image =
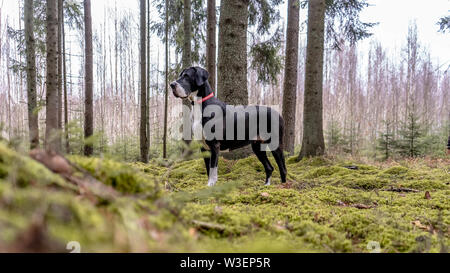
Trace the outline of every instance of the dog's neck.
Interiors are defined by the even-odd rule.
[[[200,87],[199,86],[199,90],[198,95],[201,95],[203,99],[204,98],[208,96],[212,93],[214,93],[214,92],[211,87],[209,81],[206,81],[204,85]]]

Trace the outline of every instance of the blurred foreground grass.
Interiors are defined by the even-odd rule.
[[[382,252],[448,252],[450,241],[450,161],[446,159],[410,160],[369,165],[351,161],[317,158],[297,162],[292,158],[287,161],[290,183],[280,184],[279,174],[275,170],[272,186],[264,187],[264,169],[255,156],[237,161],[219,160],[219,184],[213,188],[206,187],[207,176],[202,159],[187,161],[167,167],[155,161],[149,164],[117,162],[113,160],[73,156],[68,159],[79,168],[71,177],[83,180],[83,171],[115,190],[115,197],[105,197],[101,192],[69,182],[67,178],[52,172],[36,161],[0,144],[0,252],[70,252],[65,248],[68,242],[75,241],[80,243],[82,252],[368,252],[367,244],[372,241],[379,242]]]

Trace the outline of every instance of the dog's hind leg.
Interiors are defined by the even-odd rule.
[[[269,160],[267,156],[267,155],[266,151],[261,151],[261,144],[259,143],[252,143],[252,148],[257,157],[263,165],[266,173],[266,180],[265,185],[268,186],[271,184],[271,177],[274,170],[274,169]]]
[[[282,183],[286,183],[287,170],[285,162],[285,156],[284,158],[283,150],[280,148],[276,149],[278,150],[272,151],[272,153],[276,161],[279,168]]]

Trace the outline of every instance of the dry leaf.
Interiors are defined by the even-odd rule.
[[[431,193],[430,195],[429,191],[426,191],[425,195],[425,199],[427,199],[427,200],[431,199]]]

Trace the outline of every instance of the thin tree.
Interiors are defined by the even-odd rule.
[[[63,77],[62,58],[62,35],[63,13],[63,0],[58,0],[58,128],[61,133],[62,129],[62,94]],[[59,149],[61,150],[61,137],[58,137],[58,139],[60,147]]]
[[[146,38],[147,33],[146,28],[146,0],[140,0],[140,73],[141,77],[140,79],[141,87],[140,85],[141,99],[140,128],[140,143],[141,161],[144,163],[148,163],[148,149],[147,126],[148,123],[147,118],[147,75],[146,64],[147,60],[146,51]]]
[[[146,116],[147,128],[147,147],[148,151],[150,147],[150,116],[151,94],[151,84],[150,80],[151,64],[150,47],[151,33],[150,34],[151,19],[150,0],[147,0],[147,80],[148,78],[147,87],[147,109],[146,113],[147,117]]]
[[[207,0],[207,35],[206,44],[207,42],[206,51],[206,66],[210,76],[209,81],[211,86],[215,91],[216,85],[216,48],[217,50],[216,41],[216,26],[217,22],[216,15],[216,0]]]
[[[85,141],[93,135],[93,72],[93,53],[92,30],[91,1],[89,0],[84,0],[84,12],[85,34],[85,116],[84,133]],[[84,156],[91,156],[93,153],[93,145],[90,143],[85,143],[84,150]]]
[[[58,0],[47,0],[46,12],[47,18],[46,17],[47,34],[46,38],[47,60],[46,95],[46,125],[45,148],[50,151],[59,151],[58,140],[58,65]]]
[[[67,77],[67,69],[66,58],[65,37],[64,12],[64,8],[63,11],[61,15],[61,23],[62,49],[63,71],[63,83],[64,115],[64,125],[65,145],[65,149],[66,153],[70,153],[70,145],[69,141],[68,122],[69,119],[68,114],[68,110]]]
[[[191,66],[192,64],[192,60],[191,56],[192,56],[191,52],[192,48],[191,42],[192,36],[191,30],[192,26],[191,13],[191,0],[184,0],[184,5],[183,9],[184,13],[184,32],[183,51],[182,60],[183,68],[185,69]],[[192,109],[191,103],[188,99],[184,99],[183,101],[183,105]],[[184,142],[188,145],[189,145],[191,141],[189,140],[184,140]]]
[[[305,73],[304,113],[303,128],[303,137],[301,151],[299,156],[299,160],[304,157],[319,156],[323,155],[325,148],[323,130],[323,82],[324,50],[324,32],[326,4],[326,0],[310,0],[308,6],[308,18],[307,51]]]
[[[297,97],[298,67],[298,56],[299,34],[299,14],[300,4],[299,0],[288,0],[288,16],[287,20],[288,24],[287,28],[286,47],[285,76],[284,74],[283,109],[282,114],[285,121],[285,130],[283,143],[285,152],[286,151],[290,154],[294,154],[295,142],[295,137],[296,133],[295,128],[295,120]]]
[[[168,42],[169,42],[168,36],[169,32],[169,28],[168,7],[168,0],[166,0],[165,3],[165,92],[164,90],[165,94],[164,102],[165,100],[164,109],[164,125],[163,146],[163,158],[167,158],[167,131],[168,123],[167,125],[168,119],[168,76],[169,70],[168,72],[169,66],[169,46]]]
[[[28,117],[29,123],[30,145],[31,149],[37,148],[39,145],[39,130],[38,119],[36,91],[36,56],[35,49],[34,26],[34,17],[33,0],[25,0],[24,12],[25,24],[26,49],[27,61],[27,75]]]

